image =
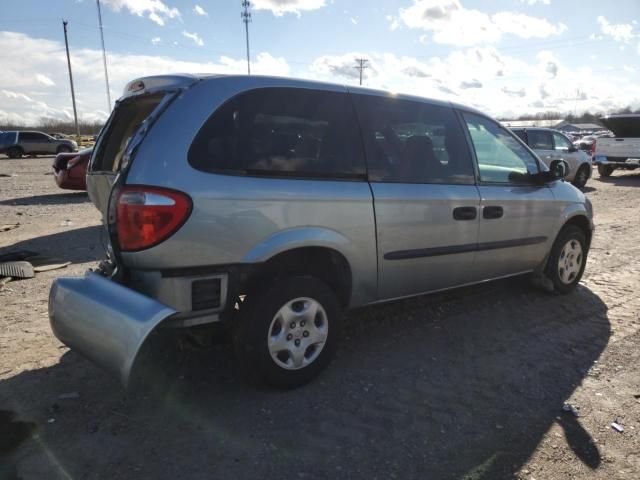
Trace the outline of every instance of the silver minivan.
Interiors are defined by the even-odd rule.
[[[478,110],[450,103],[359,88],[290,79],[252,76],[173,76],[146,77],[130,82],[95,145],[87,176],[90,198],[101,211],[110,240],[107,260],[81,278],[57,278],[50,291],[49,312],[53,331],[60,340],[128,383],[140,348],[152,331],[201,332],[223,326],[231,330],[240,365],[255,379],[279,387],[294,387],[309,381],[325,367],[337,349],[343,312],[353,308],[516,275],[531,274],[548,289],[567,294],[578,284],[584,270],[593,229],[591,204],[579,190],[563,180],[567,164],[559,160],[547,168],[518,137]]]

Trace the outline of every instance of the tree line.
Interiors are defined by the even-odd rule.
[[[0,131],[29,130],[41,131],[49,134],[58,133],[69,135],[76,135],[75,124],[73,121],[63,121],[51,119],[42,119],[38,124],[29,126],[13,124],[9,123],[5,124],[0,124]],[[97,135],[104,124],[103,122],[91,122],[81,121],[79,124],[79,130],[81,135]]]
[[[593,123],[601,125],[599,119],[605,115],[614,114],[640,114],[640,109],[633,110],[630,106],[624,108],[617,111],[607,112],[596,112],[592,113],[587,111],[580,115],[576,115],[569,113],[564,113],[557,111],[551,111],[541,112],[534,114],[524,114],[514,118],[500,118],[499,121],[530,120],[550,120],[563,119],[570,123]]]

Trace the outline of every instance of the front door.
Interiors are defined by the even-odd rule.
[[[353,95],[364,137],[371,189],[373,193],[377,231],[378,263],[378,298],[385,299],[406,296],[468,283],[471,279],[478,232],[478,212],[480,200],[474,177],[473,166],[462,128],[452,108],[388,97]]]
[[[554,240],[551,236],[558,214],[551,191],[534,177],[540,172],[537,160],[509,131],[487,117],[464,112],[463,117],[473,143],[479,176],[478,188],[481,198],[480,222],[477,252],[475,262],[477,280],[487,279],[529,271],[540,265]]]

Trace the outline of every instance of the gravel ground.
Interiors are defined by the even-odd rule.
[[[51,280],[60,275],[79,275],[103,255],[98,214],[84,194],[59,191],[49,173],[51,158],[8,160],[0,157],[0,173],[17,175],[0,178],[0,224],[21,223],[19,228],[0,234],[0,253],[26,248],[73,264],[65,269],[41,273],[33,279],[9,283],[0,295],[0,479],[44,479],[162,478],[209,479],[297,478],[384,479],[640,479],[640,173],[616,173],[609,179],[592,178],[585,189],[595,207],[597,228],[583,283],[569,296],[550,296],[531,288],[525,280],[509,280],[365,309],[349,314],[342,348],[330,368],[312,384],[292,392],[257,390],[240,380],[227,345],[204,350],[171,352],[177,373],[162,394],[126,397],[115,380],[59,343],[48,329],[47,298]],[[579,416],[562,412],[563,401],[576,406]],[[620,434],[609,425],[616,420],[625,430]]]

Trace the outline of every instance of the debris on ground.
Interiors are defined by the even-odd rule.
[[[21,225],[19,224],[4,224],[0,225],[0,232],[4,232],[12,230],[17,228]]]
[[[24,261],[12,261],[0,263],[0,277],[27,278],[33,278],[35,274],[33,267],[30,262]]]
[[[579,417],[579,413],[578,408],[571,404],[565,402],[562,408],[564,412],[572,413],[575,417]]]
[[[34,266],[34,271],[38,273],[65,268],[71,264],[70,260],[66,262],[60,263],[55,263],[46,265],[42,265]]]
[[[6,284],[12,281],[12,277],[5,276],[1,276],[3,277],[0,277],[0,290],[2,290]]]
[[[616,422],[612,422],[611,425],[611,427],[615,430],[620,433],[624,432],[624,428],[620,424]]]
[[[0,177],[14,177],[17,175],[13,173],[8,174],[6,173],[0,173]]]

